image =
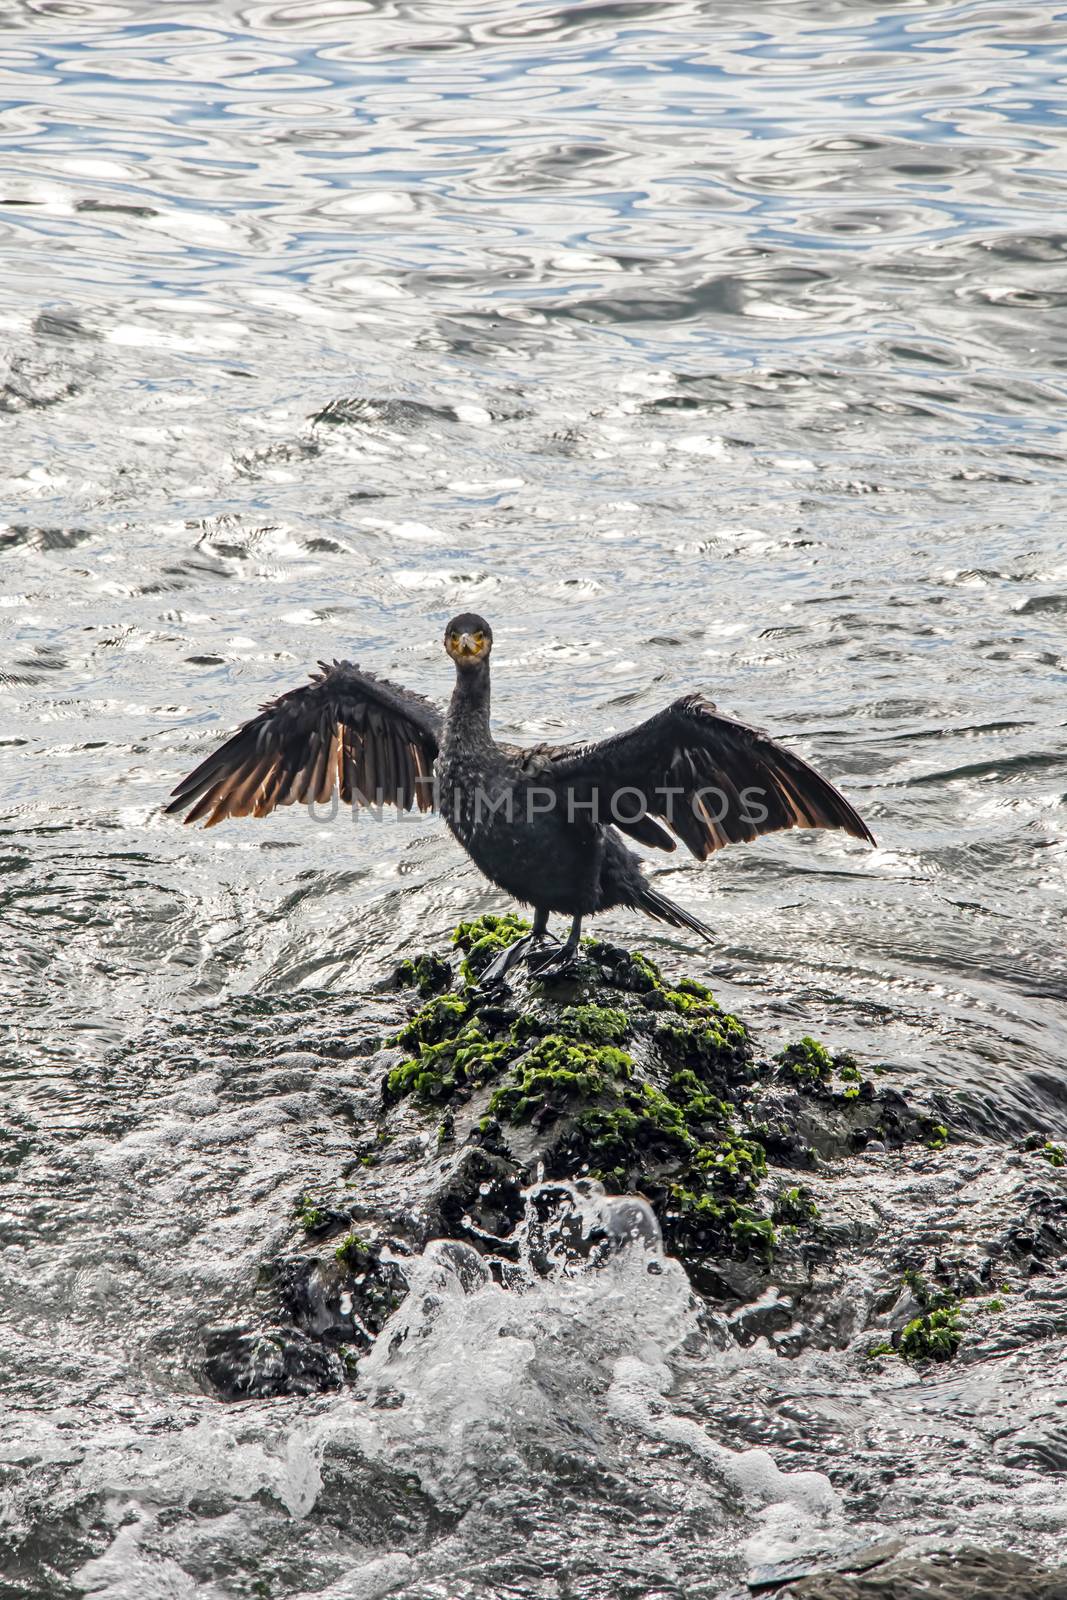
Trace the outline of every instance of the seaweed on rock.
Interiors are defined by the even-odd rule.
[[[383,1091],[386,1107],[409,1097],[420,1106],[447,1108],[447,1141],[493,1147],[510,1162],[517,1183],[539,1171],[550,1179],[598,1181],[615,1192],[639,1192],[654,1206],[668,1249],[681,1256],[698,1288],[711,1295],[724,1290],[723,1260],[771,1262],[781,1226],[813,1232],[819,1209],[806,1193],[789,1200],[763,1195],[770,1151],[786,1166],[810,1166],[817,1160],[808,1141],[789,1154],[774,1125],[798,1124],[789,1092],[817,1090],[821,1123],[839,1129],[842,1148],[862,1147],[873,1129],[892,1144],[922,1129],[891,1090],[879,1094],[847,1056],[835,1056],[809,1037],[768,1063],[758,1059],[744,1023],[723,1009],[707,985],[686,976],[672,983],[649,957],[596,940],[584,940],[577,969],[564,980],[527,980],[519,1000],[504,1003],[479,991],[476,980],[494,955],[528,930],[517,917],[487,916],[457,927],[453,944],[462,954],[459,988],[430,998],[393,1037],[404,1057],[388,1071]],[[475,1217],[467,1233],[476,1239],[481,1226]]]
[[[907,1320],[895,1329],[890,1338],[870,1347],[869,1356],[897,1355],[910,1362],[945,1362],[955,1355],[963,1339],[964,1325],[961,1315],[961,1296],[970,1293],[981,1294],[981,1285],[961,1285],[959,1294],[942,1285],[930,1282],[925,1275],[913,1269],[904,1272],[896,1307]]]
[[[949,1130],[950,1107],[934,1099],[919,1109],[872,1069],[806,1035],[776,1053],[762,1053],[747,1028],[695,977],[668,977],[649,956],[594,939],[583,940],[575,969],[558,978],[515,977],[511,989],[479,987],[489,961],[527,930],[517,916],[486,916],[459,925],[448,953],[415,954],[396,970],[393,985],[418,994],[407,1019],[398,1018],[396,999],[366,1002],[383,1010],[373,1045],[359,1034],[348,1052],[347,1090],[337,1095],[355,1129],[350,1159],[331,1188],[318,1182],[285,1202],[286,1244],[265,1268],[251,1320],[211,1333],[203,1371],[222,1394],[300,1393],[345,1382],[407,1291],[405,1259],[434,1239],[465,1241],[485,1256],[501,1282],[531,1264],[530,1211],[598,1183],[610,1194],[643,1196],[658,1222],[665,1249],[683,1262],[695,1290],[716,1308],[725,1337],[769,1337],[783,1354],[849,1345],[913,1362],[949,1360],[963,1342],[990,1337],[999,1294],[1056,1269],[1067,1254],[1067,1185],[1058,1146],[1044,1132],[1013,1152],[1014,1210],[975,1246],[959,1247],[951,1216],[953,1174],[975,1151]],[[889,1194],[924,1186],[947,1199],[944,1227],[916,1226],[906,1198],[898,1229],[872,1210],[856,1157],[876,1162]],[[322,1060],[344,1054],[335,1039],[323,1039]],[[859,1257],[864,1287],[850,1291]]]

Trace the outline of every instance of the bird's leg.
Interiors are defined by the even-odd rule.
[[[532,944],[537,945],[541,943],[545,937],[556,938],[548,930],[549,911],[541,909],[536,909],[530,937]],[[527,950],[527,960],[532,952]]]
[[[532,931],[515,941],[499,953],[481,975],[480,986],[490,986],[502,982],[513,966],[520,960],[527,960],[535,947],[541,943],[547,932],[548,912],[538,909],[535,913]]]
[[[557,953],[544,962],[530,968],[531,976],[540,979],[544,977],[564,976],[574,965],[581,935],[582,915],[573,916],[571,928],[566,941]]]

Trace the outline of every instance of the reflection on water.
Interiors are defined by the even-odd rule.
[[[312,980],[356,985],[419,924],[441,925],[484,892],[430,824],[325,843],[295,817],[195,840],[158,821],[157,799],[202,743],[325,653],[346,652],[442,693],[439,622],[460,603],[491,612],[502,644],[498,715],[518,732],[594,732],[700,683],[736,712],[798,736],[874,816],[884,851],[869,859],[833,840],[768,842],[674,886],[723,930],[722,971],[863,1034],[885,1006],[893,1015],[878,1051],[960,1083],[988,1084],[991,1058],[1007,1099],[1060,1049],[1063,741],[1057,736],[1066,570],[1052,493],[1063,448],[1062,111],[1053,25],[1043,8],[804,6],[661,8],[258,6],[220,21],[181,6],[17,11],[9,38],[3,229],[7,729],[11,912],[35,994],[24,1049],[43,1061],[70,1050],[52,1026],[59,1014],[105,1032],[189,991]],[[334,895],[333,865],[359,875]]]
[[[1065,459],[1065,21],[1047,6],[980,3],[589,3],[327,0],[227,7],[20,3],[5,6],[0,47],[0,476],[3,993],[11,1138],[51,1152],[30,1193],[59,1195],[72,1180],[55,1151],[87,1140],[102,1162],[161,1091],[141,1046],[219,995],[365,990],[404,945],[498,902],[432,820],[314,826],[299,812],[194,835],[159,817],[160,799],[211,740],[324,656],[345,655],[432,694],[448,692],[440,625],[457,608],[484,610],[497,633],[497,724],[519,738],[594,734],[641,717],[684,689],[703,687],[727,709],[790,736],[854,798],[881,841],[872,854],[839,837],[773,838],[702,867],[671,858],[666,889],[721,933],[711,970],[731,1001],[774,1034],[822,1031],[915,1082],[961,1092],[985,1128],[1066,1130],[1063,929],[1067,892],[1063,710],[1067,562],[1057,490]],[[618,917],[603,931],[688,954],[686,943]],[[193,1282],[210,1256],[193,1227],[180,1243]],[[95,1217],[116,1195],[97,1170],[84,1203]],[[134,1211],[127,1238],[131,1261],[152,1249]],[[122,1363],[98,1379],[114,1407]]]

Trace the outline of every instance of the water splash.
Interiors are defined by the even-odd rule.
[[[492,1263],[459,1241],[434,1241],[407,1270],[411,1291],[359,1371],[366,1388],[361,1403],[342,1401],[315,1429],[320,1448],[343,1435],[355,1436],[365,1454],[414,1473],[438,1502],[457,1508],[477,1497],[487,1471],[523,1473],[528,1444],[544,1445],[565,1431],[568,1441],[582,1440],[591,1453],[612,1451],[611,1424],[683,1445],[739,1493],[750,1511],[783,1505],[809,1525],[827,1524],[840,1513],[840,1502],[828,1479],[818,1471],[782,1472],[766,1450],[734,1451],[716,1442],[702,1426],[670,1412],[671,1357],[688,1346],[711,1353],[701,1330],[701,1309],[680,1263],[664,1254],[657,1220],[641,1198],[608,1196],[597,1184],[541,1183],[527,1190],[517,1263]]]

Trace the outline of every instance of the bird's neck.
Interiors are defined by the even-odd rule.
[[[457,670],[455,685],[451,699],[448,719],[451,730],[469,747],[478,744],[491,744],[490,719],[490,679],[488,663],[481,662],[474,666]]]

